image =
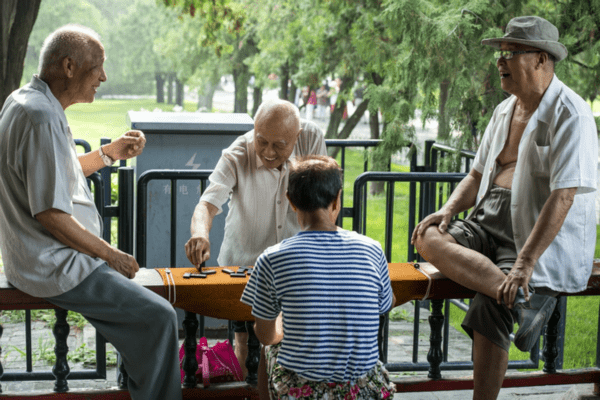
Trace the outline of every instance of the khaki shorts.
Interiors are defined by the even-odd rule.
[[[475,209],[472,217],[467,220],[454,220],[449,225],[447,231],[458,243],[465,247],[476,251],[484,255],[494,262],[505,274],[509,273],[517,257],[513,236],[510,210],[511,190],[494,185],[490,191]],[[496,300],[478,292],[471,303],[462,325],[463,329],[473,338],[473,331],[476,331],[494,343],[508,352],[510,345],[510,335],[513,330],[514,321],[510,310],[503,304],[497,304]]]

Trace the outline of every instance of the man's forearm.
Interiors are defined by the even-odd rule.
[[[210,230],[211,230],[213,221],[218,211],[218,208],[211,204],[204,201],[200,201],[196,207],[193,214],[191,224],[191,237],[201,237],[208,238]]]
[[[443,207],[445,209],[453,216],[469,209],[475,205],[476,198],[480,185],[482,175],[474,170],[473,169],[459,184]]]
[[[532,231],[520,252],[518,257],[530,265],[533,266],[555,238],[563,224],[573,202],[577,188],[555,189],[544,205],[539,215]]]
[[[91,152],[79,155],[78,158],[84,174],[87,177],[106,166],[99,155],[99,151],[91,151]]]
[[[42,225],[46,229],[58,240],[65,245],[70,247],[82,253],[108,261],[113,250],[113,248],[106,242],[85,229],[82,225],[69,214],[59,210],[54,209],[50,209],[36,215],[36,218]]]

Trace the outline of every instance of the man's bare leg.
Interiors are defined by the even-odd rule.
[[[244,379],[247,377],[248,373],[246,366],[246,361],[248,353],[248,332],[235,332],[235,346],[234,351],[237,358],[241,367]]]
[[[467,248],[457,243],[455,239],[447,232],[440,233],[436,225],[431,225],[425,231],[423,235],[417,238],[415,245],[420,255],[437,268],[446,277],[470,289],[496,299],[498,287],[505,281],[506,276],[490,259],[476,251]]]
[[[508,353],[504,350],[476,331],[474,331],[473,350],[474,378],[474,385],[473,400],[496,400],[501,388],[508,365]]]
[[[268,376],[266,363],[265,348],[263,345],[261,348],[261,354],[258,369],[258,378],[257,387],[259,395],[259,400],[270,400]]]

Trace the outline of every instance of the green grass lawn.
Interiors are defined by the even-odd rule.
[[[173,105],[159,104],[153,99],[135,100],[107,100],[99,99],[90,104],[77,104],[70,107],[65,111],[66,116],[72,131],[74,138],[86,140],[95,149],[99,147],[100,139],[104,137],[114,140],[131,128],[127,120],[127,115],[128,111],[139,111],[143,110],[152,111],[156,109],[160,109],[164,111],[173,111]],[[186,111],[195,111],[196,107],[195,103],[187,101],[184,104]]]

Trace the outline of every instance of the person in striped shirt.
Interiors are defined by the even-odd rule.
[[[259,389],[263,398],[288,399],[300,398],[319,399],[363,399],[390,398],[395,390],[383,365],[378,359],[377,335],[380,315],[390,310],[395,304],[386,259],[379,243],[358,233],[344,230],[335,225],[341,206],[342,171],[335,160],[326,156],[308,156],[296,160],[291,166],[287,196],[302,229],[298,234],[266,249],[258,258],[252,275],[241,298],[242,302],[251,306],[256,321],[255,330],[257,337],[264,346],[259,367]]]

